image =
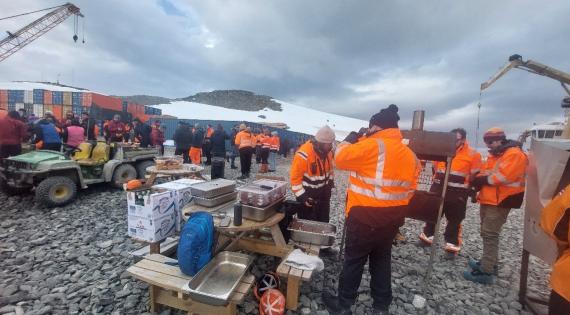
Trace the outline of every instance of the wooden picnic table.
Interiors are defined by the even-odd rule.
[[[146,172],[150,174],[149,178],[146,181],[145,186],[150,187],[153,185],[156,179],[160,175],[173,177],[180,178],[194,178],[208,180],[201,175],[201,173],[204,169],[203,167],[198,165],[192,164],[182,164],[182,169],[164,170],[158,170],[155,166],[151,166],[146,169]]]

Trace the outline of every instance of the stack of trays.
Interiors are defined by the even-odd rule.
[[[201,183],[191,186],[191,193],[194,198],[194,202],[198,205],[209,207],[213,207],[236,199],[237,193],[235,190],[236,186],[235,181],[223,179],[216,179],[211,181]]]
[[[265,207],[276,202],[281,200],[285,197],[286,193],[287,182],[267,179],[255,180],[251,183],[238,188],[239,194],[239,199],[242,204],[257,207]]]

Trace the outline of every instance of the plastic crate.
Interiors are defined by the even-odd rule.
[[[287,186],[287,182],[267,179],[260,179],[236,189],[238,190],[238,198],[241,203],[258,207],[263,207],[283,198],[286,194]]]

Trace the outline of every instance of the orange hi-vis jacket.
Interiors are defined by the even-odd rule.
[[[263,149],[270,149],[271,145],[271,137],[269,136],[264,135],[260,134],[258,137],[259,141],[260,144]]]
[[[290,182],[292,190],[296,197],[299,197],[307,192],[309,197],[318,197],[323,189],[334,180],[333,154],[330,151],[324,160],[315,152],[312,141],[306,141],[298,150],[294,156],[290,172]]]
[[[214,131],[215,130],[211,127],[207,128],[205,139],[206,138],[211,138],[212,135]]]
[[[270,139],[270,150],[273,151],[279,151],[280,145],[280,138],[277,136],[271,136]]]
[[[266,136],[262,133],[254,135],[255,141],[255,146],[262,146],[262,141]]]
[[[541,212],[541,220],[540,224],[543,230],[551,237],[556,240],[561,250],[560,255],[556,262],[554,263],[550,279],[550,283],[553,290],[570,302],[570,184],[565,189],[548,204]]]
[[[470,177],[473,176],[480,171],[481,165],[481,154],[469,146],[466,141],[462,146],[456,149],[456,154],[452,161],[450,173],[448,181],[448,187],[463,188],[468,188]],[[443,184],[446,167],[446,162],[438,162],[436,165],[436,172],[434,180],[434,184]]]
[[[480,204],[499,206],[507,198],[519,194],[524,194],[525,188],[525,180],[526,170],[528,163],[528,159],[525,153],[518,147],[510,147],[503,152],[503,154],[496,156],[490,153],[486,161],[482,166],[481,171],[481,175],[487,176],[488,185],[483,185],[479,193],[478,198]]]
[[[253,147],[254,145],[255,138],[253,134],[252,133],[245,130],[244,130],[237,133],[235,139],[235,145],[237,145],[240,149],[242,148],[249,147]]]
[[[351,208],[356,206],[373,207],[388,207],[408,205],[417,185],[417,180],[421,167],[420,162],[410,148],[402,143],[402,136],[399,128],[389,128],[377,132],[354,144],[341,143],[335,153],[335,164],[337,168],[350,171],[346,215],[348,216]]]

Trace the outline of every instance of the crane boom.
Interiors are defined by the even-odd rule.
[[[522,56],[516,54],[509,57],[509,62],[504,66],[488,80],[482,83],[480,89],[483,90],[487,88],[509,71],[514,68],[521,69],[536,74],[551,78],[560,82],[560,83],[570,97],[570,91],[566,85],[570,85],[570,74],[535,61],[531,60],[523,61]]]
[[[14,33],[9,32],[7,37],[0,41],[0,62],[24,47],[62,22],[73,14],[79,16],[83,17],[78,7],[70,3],[66,3],[32,22]]]

